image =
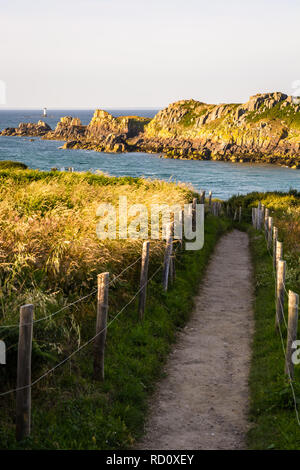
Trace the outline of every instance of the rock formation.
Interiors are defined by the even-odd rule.
[[[144,135],[138,146],[145,151],[151,151],[162,152],[173,158],[212,159],[239,161],[259,161],[276,162],[296,167],[300,161],[300,104],[294,104],[292,98],[282,93],[273,93],[259,94],[251,97],[246,104],[230,104],[210,105],[193,100],[181,101],[172,104],[157,114],[146,128]]]
[[[20,123],[18,127],[16,128],[7,128],[2,131],[1,135],[18,136],[43,136],[48,133],[52,129],[49,125],[42,121],[38,121],[38,123]]]
[[[92,119],[88,126],[83,126],[78,118],[63,117],[53,131],[42,120],[35,124],[20,124],[18,128],[6,128],[1,135],[19,135],[40,136],[45,139],[67,140],[63,148],[79,148],[110,152],[140,151],[162,153],[171,158],[210,159],[232,161],[262,161],[282,164],[296,168],[300,167],[300,104],[291,97],[279,92],[253,95],[245,104],[208,104],[193,100],[181,100],[158,112],[152,120],[135,116],[114,117],[106,111],[96,110]]]
[[[63,140],[68,140],[62,147],[66,149],[70,148],[77,149],[75,148],[92,149],[97,151],[114,152],[123,152],[129,149],[127,142],[126,144],[127,139],[134,137],[143,132],[145,127],[150,121],[150,119],[134,116],[114,117],[108,112],[101,110],[96,110],[91,121],[88,126],[83,126],[79,118],[73,118],[69,116],[63,117],[57,125],[54,131],[50,132],[43,136],[44,139]]]
[[[66,116],[61,118],[56,127],[54,131],[48,133],[44,138],[48,139],[59,140],[67,140],[75,138],[79,139],[84,138],[85,134],[86,126],[83,126],[79,118],[73,118],[69,116]]]
[[[96,138],[101,138],[110,134],[120,134],[126,135],[126,138],[133,137],[144,131],[145,125],[149,123],[151,119],[134,116],[121,116],[116,118],[107,112],[102,110],[96,110],[92,119],[90,123],[87,127],[87,137],[92,139]]]

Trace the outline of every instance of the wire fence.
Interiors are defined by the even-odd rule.
[[[34,320],[32,323],[23,324],[23,326],[30,326],[31,324],[35,324],[49,319],[66,310],[84,300],[85,300],[90,297],[96,293],[98,289],[96,288],[88,294],[65,306],[55,312],[52,313],[39,319]],[[131,264],[124,269],[108,283],[111,285],[118,279],[128,270],[136,264],[141,260],[141,256],[140,256]],[[2,325],[0,325],[0,329],[4,329],[15,328],[19,327],[19,322],[18,324]]]
[[[165,291],[175,278],[175,261],[178,253],[182,247],[178,240],[174,240],[171,233],[166,245],[164,260],[148,279],[149,249],[145,251],[145,246],[149,241],[144,243],[142,255],[122,270],[118,275],[113,277],[110,281],[99,287],[99,281],[97,287],[87,294],[52,313],[36,320],[27,321],[16,324],[0,325],[0,330],[19,328],[19,356],[20,354],[20,339],[25,331],[33,328],[35,324],[48,320],[65,311],[77,304],[97,294],[97,323],[103,321],[103,314],[108,307],[102,297],[103,293],[108,292],[108,288],[116,282],[123,274],[136,265],[141,261],[141,275],[139,288],[126,304],[107,323],[107,318],[104,326],[96,329],[96,334],[79,346],[62,360],[49,369],[33,381],[23,376],[23,384],[17,376],[17,386],[0,394],[0,398],[16,393],[17,397],[16,416],[17,439],[21,440],[30,435],[30,427],[31,403],[31,389],[38,383],[64,365],[85,348],[91,344],[95,344],[99,338],[103,338],[101,354],[104,358],[105,336],[107,331],[111,326],[134,301],[139,295],[139,314],[142,308],[140,317],[142,321],[147,287],[159,272],[163,270],[162,284]],[[273,272],[275,291],[275,300],[276,322],[285,362],[286,372],[291,389],[297,422],[300,427],[300,421],[295,390],[293,382],[293,371],[291,365],[290,351],[284,346],[284,333],[282,329],[282,322],[285,327],[288,340],[293,340],[289,326],[289,322],[286,318],[284,305],[285,301],[278,295],[277,282],[278,276],[276,264],[273,259],[276,255],[276,240],[272,239],[273,233],[273,221],[269,224],[269,211],[263,213],[264,207],[260,204],[252,213],[252,223],[256,229],[264,231],[269,255],[273,261]],[[209,211],[215,216],[227,215],[232,217],[234,221],[242,222],[242,208],[233,208],[225,205],[218,201],[212,201],[210,192],[209,203]],[[282,286],[285,298],[289,298],[290,294],[283,279]],[[31,360],[31,349],[29,358],[27,350],[25,359],[21,354],[21,360]],[[204,203],[205,192],[200,195],[200,201]],[[27,403],[26,408],[24,413],[24,403]],[[171,240],[171,251],[168,246]],[[280,308],[280,312],[278,312],[277,302]],[[267,213],[267,222],[264,220]],[[194,217],[193,211],[190,216]],[[273,253],[270,247],[273,246]]]
[[[294,367],[290,345],[296,340],[297,335],[298,313],[298,303],[291,305],[291,310],[294,310],[290,316],[290,299],[297,298],[298,300],[298,295],[288,290],[285,284],[285,277],[278,269],[278,262],[283,261],[282,256],[282,244],[280,245],[281,251],[277,250],[278,243],[278,229],[273,226],[273,217],[270,216],[269,210],[260,203],[257,208],[252,208],[252,223],[254,228],[259,231],[263,230],[267,246],[267,251],[272,261],[272,271],[274,279],[275,295],[274,299],[275,311],[275,319],[285,363],[285,374],[287,375],[292,394],[297,423],[300,427],[300,421],[296,395],[294,385]],[[289,309],[288,322],[285,317],[284,300],[284,295],[289,303]],[[287,346],[284,345],[284,335],[282,329],[283,322],[286,330],[286,336]],[[283,294],[283,298],[279,290],[279,286],[282,286]],[[294,312],[295,321],[292,323],[293,315]],[[271,250],[271,245],[273,248],[273,253]]]
[[[29,384],[25,386],[12,389],[0,394],[0,398],[1,397],[23,390],[31,388],[39,382],[44,378],[53,372],[68,361],[79,352],[94,341],[95,339],[110,327],[113,323],[137,297],[141,291],[154,277],[162,268],[163,265],[161,264],[148,280],[147,283],[143,284],[120,311],[114,316],[112,320],[110,320],[106,326],[98,332],[95,335],[80,346],[68,356],[60,362],[50,369],[43,374],[38,378]],[[27,326],[32,324],[24,324],[21,326]]]
[[[94,343],[94,378],[104,379],[104,354],[106,333],[109,328],[132,303],[139,297],[139,304],[138,308],[140,320],[143,320],[146,301],[146,295],[147,287],[159,272],[163,269],[162,284],[163,290],[167,291],[169,287],[174,281],[176,276],[175,261],[182,247],[182,240],[174,239],[174,221],[169,228],[168,236],[166,240],[164,258],[152,275],[148,278],[150,240],[144,242],[141,256],[123,269],[118,275],[113,277],[109,282],[102,282],[109,279],[109,273],[99,274],[97,278],[98,283],[97,287],[87,294],[66,305],[54,312],[41,318],[33,320],[34,306],[30,304],[22,306],[20,310],[20,320],[18,324],[0,325],[0,331],[7,331],[8,329],[19,328],[18,356],[17,367],[17,382],[15,387],[0,393],[1,398],[16,393],[16,438],[20,441],[29,436],[31,431],[30,427],[31,411],[31,388],[72,359],[75,355],[91,344]],[[33,333],[33,329],[35,325],[53,318],[59,314],[65,312],[73,306],[89,298],[97,294],[97,308],[96,333],[63,359],[34,380],[31,379],[31,364]],[[108,288],[112,285],[131,268],[138,264],[140,262],[140,284],[138,289],[130,299],[114,316],[111,320],[107,321],[108,301]],[[194,209],[190,215],[194,225],[196,215]],[[180,223],[184,224],[183,218]],[[204,199],[203,193],[200,197]]]

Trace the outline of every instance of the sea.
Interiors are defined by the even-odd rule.
[[[20,161],[34,169],[47,170],[56,167],[62,170],[71,166],[76,171],[95,171],[99,170],[114,176],[130,176],[188,183],[198,191],[202,189],[213,191],[213,196],[225,200],[235,194],[245,194],[252,191],[288,191],[292,189],[300,190],[300,171],[274,165],[207,161],[176,160],[161,158],[160,154],[134,153],[123,153],[117,154],[103,153],[87,150],[60,149],[62,141],[48,141],[37,138],[0,136],[0,160],[9,160]],[[42,110],[0,110],[0,130],[9,127],[17,127],[20,122],[37,122],[41,119],[46,121],[53,130],[62,116],[69,116],[81,118],[82,124],[89,124],[95,110],[76,110],[58,109],[48,110],[47,117],[43,117]],[[113,116],[132,115],[152,117],[157,113],[159,109],[107,109]]]

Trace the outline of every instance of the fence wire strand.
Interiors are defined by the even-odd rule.
[[[285,318],[284,307],[281,300],[280,296],[277,296],[277,275],[273,263],[272,265],[272,270],[274,279],[275,289],[275,299],[278,299],[279,300],[282,313],[282,318],[283,318],[286,329],[287,329],[287,323]],[[267,245],[267,250],[269,254],[273,261],[273,257],[268,246]],[[288,298],[288,293],[285,286],[285,283],[283,283],[283,286]],[[275,309],[276,307],[276,300],[275,301]]]
[[[6,395],[30,388],[39,382],[44,378],[53,372],[72,358],[76,354],[91,343],[102,333],[109,328],[109,327],[123,312],[135,299],[141,291],[154,277],[161,268],[162,270],[162,263],[157,269],[151,276],[138,290],[130,300],[114,317],[106,326],[106,328],[104,328],[91,338],[82,345],[80,346],[68,356],[63,360],[52,368],[47,371],[42,375],[30,384],[22,387],[16,388],[0,394],[0,397],[6,396]]]
[[[283,336],[281,328],[281,323],[277,312],[276,297],[277,299],[276,290],[277,278],[273,263],[272,262],[273,269],[273,273],[275,285],[275,299],[274,301],[275,305],[275,309],[280,339],[283,353],[285,361],[286,369],[293,398],[295,413],[298,426],[300,427],[300,421],[297,403],[297,399],[295,391],[293,384],[293,380],[291,376],[289,365],[287,361],[286,351],[285,349]],[[288,340],[290,338],[287,323],[285,317],[284,311],[284,307],[279,296],[279,300],[282,315],[287,331]],[[268,244],[267,245],[267,252],[273,261],[273,256],[270,251]],[[284,290],[287,296],[289,295],[285,285],[285,283],[283,283]],[[264,231],[265,239],[267,242],[266,230],[262,230]]]
[[[53,317],[65,310],[90,297],[96,293],[98,289],[97,288],[92,291],[92,292],[63,307],[55,312],[39,319],[35,320],[31,323],[27,323],[22,325],[23,326],[28,326],[44,321]],[[109,282],[108,285],[109,285],[113,284],[116,280],[120,278],[122,274],[132,267],[139,261],[141,260],[141,255],[140,257],[136,259],[133,263],[128,266]],[[4,329],[15,328],[19,327],[19,324],[11,324],[9,325],[0,325],[0,329]]]

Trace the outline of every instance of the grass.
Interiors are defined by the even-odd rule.
[[[176,259],[177,273],[175,284],[167,294],[161,290],[161,272],[150,282],[145,320],[141,325],[138,320],[136,302],[132,303],[108,328],[105,369],[106,377],[104,384],[92,381],[93,352],[92,345],[88,346],[61,367],[34,386],[32,390],[32,433],[29,439],[20,444],[15,441],[15,395],[0,398],[0,448],[5,449],[124,449],[132,447],[136,439],[142,434],[148,399],[162,373],[162,366],[175,339],[177,330],[185,324],[192,307],[194,294],[218,237],[229,228],[231,222],[208,216],[205,229],[205,247],[198,252],[184,252]],[[191,200],[193,193],[189,188],[171,183],[131,178],[111,178],[104,175],[10,170],[2,170],[0,174],[0,280],[1,324],[17,323],[19,306],[28,302],[34,303],[36,320],[89,293],[95,286],[96,273],[108,270],[113,278],[141,254],[141,241],[99,241],[94,233],[97,221],[95,214],[99,202],[116,202],[120,194],[127,195],[129,203],[177,202],[182,203]],[[92,297],[50,318],[34,325],[34,337],[32,359],[32,376],[33,380],[59,362],[95,334],[96,300]],[[109,321],[130,300],[138,288],[139,268],[139,263],[111,284],[109,295]],[[16,328],[0,332],[7,345],[7,362],[0,379],[1,392],[15,387],[18,332]],[[161,263],[163,254],[163,245],[160,241],[151,243],[150,277]]]
[[[2,160],[4,161],[0,161],[0,170],[7,169],[27,169],[27,165],[21,162],[6,160]]]
[[[251,219],[251,208],[256,207],[259,201],[269,208],[270,214],[273,218],[274,224],[278,229],[279,233],[279,241],[283,241],[284,253],[284,258],[287,262],[288,266],[287,275],[287,282],[290,288],[300,293],[300,253],[299,249],[300,245],[300,193],[292,189],[286,193],[277,191],[264,193],[254,192],[248,194],[244,196],[236,196],[228,200],[230,204],[243,207],[243,213],[249,223]]]
[[[125,241],[109,240],[101,241],[97,238],[95,229],[97,224],[96,210],[100,203],[118,203],[120,194],[128,197],[128,205],[142,202],[148,205],[162,200],[166,203],[182,203],[191,197],[192,193],[189,189],[160,181],[152,181],[130,178],[111,178],[103,175],[62,173],[58,172],[18,171],[7,170],[0,172],[0,295],[6,293],[6,300],[2,308],[2,318],[9,320],[9,313],[6,308],[7,294],[21,288],[23,292],[27,287],[35,286],[48,292],[71,293],[76,296],[83,293],[94,285],[96,273],[108,269],[112,272],[117,273],[134,260],[141,247],[141,240]],[[152,257],[160,257],[162,248],[161,243],[153,243]]]
[[[292,128],[299,129],[300,127],[300,113],[295,110],[295,106],[292,104],[282,109],[282,102],[280,102],[270,109],[267,108],[263,110],[255,111],[247,113],[246,118],[247,122],[252,122],[254,123],[264,119],[273,121],[277,120],[280,121],[284,121],[288,126]]]
[[[253,352],[250,379],[250,391],[251,395],[250,418],[252,427],[248,434],[248,445],[250,449],[283,449],[288,450],[300,448],[300,429],[296,419],[293,399],[290,387],[284,374],[284,357],[279,334],[275,332],[274,283],[272,261],[266,248],[266,244],[263,236],[252,229],[250,231],[251,249],[254,268],[255,290],[255,333],[253,343]],[[298,407],[300,400],[300,367],[295,365],[295,380],[294,385]],[[284,348],[286,343],[286,334],[283,326],[283,336]]]
[[[193,100],[187,102],[183,105],[182,106],[183,109],[187,111],[179,122],[179,124],[185,128],[187,128],[191,127],[196,124],[195,123],[196,119],[207,113],[208,108],[204,105],[201,103],[194,102]]]
[[[286,345],[286,328],[282,326],[283,348],[279,333],[275,333],[275,287],[272,260],[266,247],[265,239],[262,233],[250,228],[249,223],[251,219],[251,207],[257,207],[259,200],[267,207],[274,220],[274,224],[279,230],[279,240],[284,242],[284,258],[287,262],[286,287],[300,293],[299,245],[300,239],[300,195],[296,190],[291,190],[287,193],[277,192],[260,193],[254,192],[244,196],[235,196],[229,200],[230,205],[243,206],[243,216],[247,223],[243,226],[249,233],[254,272],[255,294],[254,312],[255,316],[255,332],[253,342],[253,351],[250,378],[250,396],[251,400],[250,417],[252,426],[248,434],[248,445],[250,449],[283,449],[288,450],[300,448],[300,428],[297,423],[294,406],[294,402],[290,386],[284,374],[284,352]],[[300,367],[295,364],[295,375],[294,386],[298,408],[300,403]],[[287,319],[287,298],[285,304],[285,315]]]

